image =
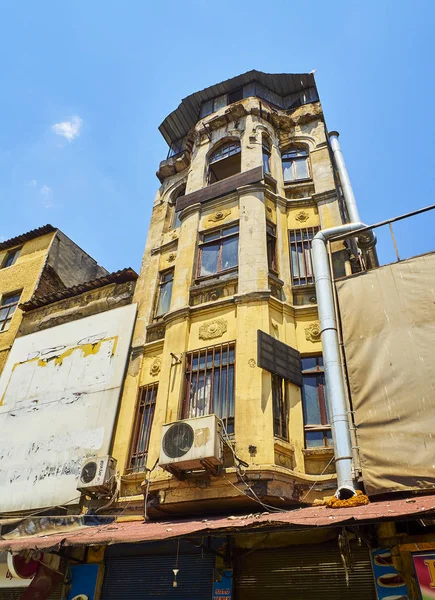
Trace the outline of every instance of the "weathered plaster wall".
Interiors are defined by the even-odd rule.
[[[303,497],[308,502],[331,491],[335,483],[330,471],[320,475],[331,458],[331,449],[305,449],[301,392],[298,387],[288,383],[290,442],[274,439],[273,430],[271,375],[257,366],[257,329],[261,329],[309,356],[321,351],[320,337],[315,335],[318,320],[316,304],[295,305],[290,266],[288,230],[316,226],[327,227],[341,223],[320,103],[300,108],[291,116],[263,107],[262,118],[257,98],[246,98],[236,120],[231,120],[223,109],[200,121],[195,129],[189,167],[164,181],[157,196],[144,256],[143,266],[135,297],[139,304],[139,318],[134,335],[137,351],[130,362],[118,423],[113,451],[122,472],[126,470],[138,386],[157,382],[159,386],[148,457],[148,468],[153,467],[159,455],[162,425],[180,418],[180,409],[185,387],[184,364],[186,351],[231,341],[236,342],[235,447],[239,456],[248,463],[247,476],[259,481],[264,478],[266,494],[295,501]],[[207,203],[190,206],[181,213],[181,226],[173,232],[167,228],[172,193],[180,183],[186,181],[186,194],[206,186],[207,160],[214,148],[226,139],[240,139],[242,171],[262,165],[262,135],[267,135],[272,148],[271,175],[276,181],[275,186],[263,183],[238,189],[227,195]],[[190,302],[197,258],[197,242],[201,231],[239,219],[239,267],[235,293],[193,306]],[[151,493],[160,492],[160,500],[168,510],[180,510],[191,503],[198,508],[225,498],[234,502],[243,501],[243,489],[235,490],[225,477],[212,478],[208,485],[199,486],[194,482],[180,482],[157,467],[151,475]],[[147,343],[145,330],[153,323],[152,312],[159,273],[170,265],[175,268],[170,310],[161,323],[165,328],[164,338]],[[309,151],[311,180],[298,192],[297,186],[284,185],[280,152],[293,143],[303,144]],[[283,291],[281,300],[271,296],[266,249],[266,220],[276,224],[278,276]],[[124,475],[122,492],[125,497],[137,494],[144,473]],[[212,339],[200,339],[200,326],[223,321],[226,326]],[[234,472],[230,468],[225,476],[237,484]],[[307,491],[317,479],[320,484],[307,495]],[[315,288],[309,286],[304,294],[312,296]],[[222,285],[223,278],[216,278],[215,285]],[[210,135],[205,135],[204,122]]]
[[[0,428],[2,432],[0,443],[0,512],[26,510],[59,505],[76,500],[79,495],[76,488],[81,465],[84,459],[91,456],[102,456],[109,452],[120,392],[129,349],[136,311],[136,305],[129,305],[27,335],[16,339],[0,379]]]

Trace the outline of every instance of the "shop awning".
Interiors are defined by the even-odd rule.
[[[298,529],[318,527],[333,527],[337,525],[371,523],[375,521],[419,518],[435,512],[435,495],[371,503],[367,505],[351,508],[332,509],[324,506],[310,507],[280,512],[208,518],[200,518],[192,520],[114,522],[110,524],[80,527],[74,530],[50,532],[46,535],[41,534],[33,536],[12,537],[12,532],[7,540],[5,535],[0,541],[0,550],[8,550],[17,551],[26,549],[45,550],[58,550],[63,547],[98,545],[109,545],[123,543],[146,542],[191,535],[223,535],[256,530],[269,530]]]

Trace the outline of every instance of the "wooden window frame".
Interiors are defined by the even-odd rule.
[[[22,249],[22,246],[14,248],[8,250],[5,255],[1,264],[1,269],[7,268],[14,265]],[[7,264],[10,258],[11,256],[13,261],[9,264]]]
[[[290,265],[292,280],[292,286],[297,287],[305,285],[313,285],[315,282],[312,258],[311,243],[314,237],[319,230],[318,226],[311,227],[289,230],[289,239]],[[295,249],[298,256],[300,249],[303,257],[305,273],[305,277],[301,276],[300,272],[294,273],[293,268],[292,249]],[[301,236],[301,240],[296,239],[299,234]],[[291,239],[293,235],[295,239]]]
[[[222,258],[223,242],[236,237],[239,238],[240,232],[238,220],[220,227],[204,231],[200,233],[200,241],[198,245],[198,258],[196,272],[196,279],[203,280],[216,277],[223,274],[233,272],[238,270],[238,257],[237,260],[237,265],[226,269],[222,269]],[[213,244],[216,244],[219,243],[218,258],[216,272],[208,275],[201,275],[202,259],[203,248]],[[220,232],[219,238],[213,239],[215,240],[204,241],[204,236],[216,233]],[[224,234],[225,230],[235,227],[237,224],[238,228],[237,232],[226,235]]]
[[[164,287],[170,281],[172,282],[171,293],[171,297],[170,301],[171,303],[175,268],[173,267],[159,272],[159,279],[155,301],[154,312],[154,321],[158,321],[162,319],[166,313],[157,314],[158,309],[159,305],[162,287]],[[172,279],[164,281],[164,276],[171,274],[172,272]]]
[[[262,144],[262,157],[263,173],[269,175],[271,175],[271,148],[270,144],[267,140],[263,139]]]
[[[0,323],[0,333],[8,331],[9,327],[20,301],[22,290],[11,293],[5,294],[0,298],[0,311],[3,309],[8,309],[5,316],[1,318]],[[8,303],[8,299],[18,296],[17,301],[12,303]]]
[[[304,429],[305,447],[310,449],[321,448],[333,448],[332,440],[327,436],[331,431],[331,426],[328,420],[325,389],[326,385],[322,354],[315,354],[317,355],[305,356],[302,357],[302,364],[305,359],[316,359],[316,367],[305,369],[302,366],[302,377],[316,377],[316,389],[321,423],[317,424],[307,424],[304,417]],[[307,445],[307,432],[321,432],[323,435],[323,446]],[[302,385],[302,402],[305,403]]]
[[[285,441],[289,442],[289,414],[288,391],[287,381],[278,375],[273,373],[271,376],[272,394],[273,420],[274,437],[278,438]],[[278,393],[278,400],[276,397]]]
[[[208,414],[215,414],[224,421],[228,433],[232,434],[234,431],[235,413],[236,379],[236,342],[232,341],[217,345],[198,349],[186,353],[185,372],[185,380],[184,395],[181,407],[180,419],[185,419]],[[209,404],[203,415],[192,415],[191,396],[192,382],[195,376],[197,382],[202,374],[204,383],[209,376],[210,386],[209,396],[208,400]],[[215,383],[215,373],[218,372],[219,394],[219,399],[224,402],[224,406],[221,406],[220,414],[213,413],[213,406]],[[216,364],[216,355],[219,351],[221,358],[224,351],[227,353],[227,361],[224,365],[222,359]],[[225,391],[221,400],[220,395],[223,378],[221,373],[226,372],[225,381]],[[231,399],[229,394],[230,382],[230,367],[232,367],[233,380],[232,382],[233,396]],[[196,358],[198,367],[194,369],[193,364]],[[211,365],[208,367],[208,359],[211,354]],[[201,359],[203,359],[204,367],[201,369]],[[230,361],[231,351],[234,358]]]
[[[138,393],[135,412],[134,422],[129,450],[127,473],[143,472],[146,468],[146,463],[148,455],[150,438],[155,411],[156,402],[158,390],[158,383],[153,383],[139,388]],[[143,441],[143,447],[141,451],[140,449],[142,439]]]
[[[281,159],[283,176],[284,185],[289,185],[300,182],[309,181],[312,179],[310,163],[309,158],[309,153],[308,149],[296,146],[292,146],[283,151],[281,155]],[[301,160],[305,160],[307,175],[307,177],[303,177],[301,178],[297,177],[296,163]],[[291,163],[291,167],[292,179],[285,179],[284,172],[284,162],[287,161]],[[300,152],[305,154],[298,156],[293,157],[295,158],[286,157],[286,154],[289,154],[293,152]]]

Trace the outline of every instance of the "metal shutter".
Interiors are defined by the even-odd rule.
[[[176,555],[128,556],[106,558],[105,563],[105,573],[102,591],[101,600],[125,600],[128,596],[128,600],[141,600],[151,598],[181,600],[211,600],[212,596],[213,572],[215,561],[214,555],[210,554],[179,555],[178,564],[179,573],[177,577],[178,587],[174,588],[172,584],[174,579],[173,569],[175,568],[176,560]]]
[[[376,600],[376,595],[369,553],[367,548],[352,545],[353,571],[349,571],[349,587],[347,587],[344,568],[338,548],[336,544],[321,544],[323,545],[298,546],[253,552],[245,556],[241,555],[237,558],[235,576],[235,600],[263,600],[268,597],[277,600],[317,600],[324,597],[330,600]]]

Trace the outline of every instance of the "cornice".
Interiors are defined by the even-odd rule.
[[[155,255],[158,254],[163,253],[172,249],[176,249],[178,246],[178,237],[165,243],[160,246],[155,247],[151,249],[151,255]]]

